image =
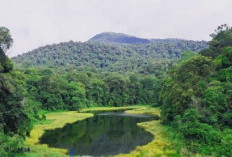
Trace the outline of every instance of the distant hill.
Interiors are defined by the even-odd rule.
[[[150,43],[159,44],[176,44],[182,42],[186,42],[186,41],[190,42],[191,40],[187,40],[175,38],[157,39],[149,39],[141,38],[129,35],[128,35],[121,33],[108,32],[105,32],[98,34],[93,37],[86,42],[92,43],[96,43],[113,44],[129,44],[133,45],[138,44],[146,44]],[[205,45],[207,43],[203,41],[202,41]],[[192,39],[193,42],[197,42],[198,41],[193,41]]]
[[[174,43],[172,44],[176,43],[175,44],[177,43],[184,42],[188,41],[189,42],[193,41],[191,42],[199,42],[197,43],[201,42],[206,43],[205,41],[197,41],[189,40],[174,38],[168,38],[164,39],[150,39],[152,43],[161,44],[166,44],[164,43],[169,44]]]
[[[98,71],[119,72],[142,71],[148,67],[152,64],[158,66],[160,66],[152,63],[158,63],[163,64],[162,60],[169,60],[176,59],[180,57],[183,51],[192,51],[197,52],[208,47],[207,42],[203,41],[195,41],[167,39],[154,39],[150,40],[150,43],[146,43],[148,40],[132,37],[130,37],[137,40],[129,43],[141,43],[139,44],[109,44],[109,42],[97,42],[95,41],[101,40],[95,36],[88,41],[83,43],[81,42],[73,42],[73,41],[50,45],[45,46],[31,51],[22,55],[17,56],[12,58],[18,68],[23,67],[46,67],[68,69],[73,69],[84,70],[88,68],[94,69]],[[145,42],[143,44],[140,42]],[[95,42],[91,42],[94,40]]]
[[[105,33],[98,34],[93,37],[92,38],[88,40],[88,42],[97,43],[103,43],[120,44],[138,44],[151,43],[151,40],[147,39],[139,38],[134,36],[130,36],[125,34],[119,33],[107,32],[103,32]]]

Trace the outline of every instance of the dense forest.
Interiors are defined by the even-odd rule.
[[[68,70],[58,70],[55,68],[44,66],[39,67],[39,68],[27,65],[28,66],[17,67],[17,69],[13,71],[13,62],[6,56],[5,52],[12,45],[13,41],[7,28],[1,27],[1,89],[1,97],[0,101],[1,109],[1,134],[3,135],[0,140],[1,146],[1,156],[13,156],[19,153],[19,148],[22,147],[24,139],[28,135],[33,124],[38,121],[43,120],[45,116],[40,117],[37,113],[41,110],[53,111],[62,110],[66,110],[77,111],[82,108],[98,106],[113,106],[118,107],[139,104],[150,104],[157,107],[160,80],[154,75],[150,75],[149,69],[147,70],[147,74],[141,73],[129,72],[125,75],[119,73],[107,71],[99,72],[90,68],[90,69],[81,70],[73,68],[69,68]],[[70,42],[62,47],[62,43],[54,46],[55,51],[61,48],[60,52],[64,51],[63,48],[70,44],[72,46],[76,44],[74,42]],[[159,64],[170,64],[169,67],[172,67],[172,62],[167,60]],[[89,47],[80,47],[80,49],[89,49]],[[32,52],[28,54],[30,55],[34,56]],[[63,59],[61,55],[57,57]],[[81,46],[90,44],[81,44]],[[162,76],[164,73],[159,72]],[[107,49],[111,47],[104,47]]]
[[[127,43],[119,44],[110,44],[106,42],[102,43],[99,38],[95,40],[95,37],[89,41],[84,43],[72,41],[58,44],[44,46],[34,50],[22,55],[12,58],[15,63],[17,67],[25,67],[23,68],[32,67],[44,67],[64,69],[67,71],[73,69],[73,70],[84,71],[89,70],[101,72],[116,72],[123,73],[131,71],[142,73],[151,67],[151,65],[156,65],[164,67],[164,66],[169,67],[172,65],[174,60],[180,58],[182,52],[189,51],[199,52],[199,51],[208,47],[207,42],[203,41],[193,41],[173,39],[162,39],[164,40],[154,39],[151,43],[137,44],[125,44]],[[112,37],[108,34],[107,39]],[[107,40],[106,39],[105,34],[103,40]],[[124,36],[120,38],[126,40]]]
[[[13,68],[13,64],[5,54],[4,51],[10,48],[13,42],[8,29],[0,26],[0,156],[12,156],[17,152],[15,152],[17,147],[23,144],[23,140],[28,133],[31,127],[30,119],[28,115],[27,110],[23,103],[24,99],[24,92],[23,88],[24,84],[20,74],[17,72],[12,70]],[[12,148],[12,150],[9,149]]]
[[[147,42],[142,39],[131,37],[127,40],[117,34],[117,43],[111,43],[112,37],[109,43],[104,42],[109,39],[104,34],[102,43],[101,36],[85,43],[75,42],[69,42],[45,46],[16,57],[12,58],[13,62],[9,59],[5,53],[13,45],[13,40],[8,29],[0,26],[0,135],[0,156],[15,156],[24,144],[25,137],[29,135],[30,130],[35,122],[46,119],[45,115],[39,117],[38,112],[42,110],[51,111],[63,110],[78,111],[82,108],[100,106],[113,106],[118,107],[123,106],[147,104],[153,107],[161,107],[161,119],[164,126],[171,127],[173,132],[181,137],[182,147],[186,148],[190,153],[215,156],[231,156],[232,140],[231,132],[232,120],[232,29],[226,25],[222,25],[217,29],[208,45],[206,41],[199,42],[175,39],[152,39]]]
[[[192,57],[186,61],[182,62],[170,71],[168,76],[162,86],[160,97],[160,102],[162,109],[162,119],[164,124],[168,124],[175,128],[177,132],[183,136],[186,146],[189,150],[195,153],[201,153],[205,155],[218,156],[231,156],[232,152],[231,150],[232,146],[232,134],[231,130],[232,122],[232,47],[232,29],[226,25],[218,26],[218,28],[212,36],[214,38],[210,41],[208,49],[201,51],[199,55]]]

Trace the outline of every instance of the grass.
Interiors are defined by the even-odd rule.
[[[137,146],[135,150],[134,150],[128,154],[120,154],[116,156],[118,157],[163,157],[168,156],[175,157],[180,156],[177,150],[176,149],[176,143],[172,142],[172,137],[171,133],[165,126],[160,123],[160,120],[153,120],[153,121],[138,123],[137,125],[140,127],[153,134],[155,138],[151,142],[144,146]],[[160,109],[158,108],[145,107],[147,106],[139,108],[132,110],[125,111],[128,113],[143,114],[147,114],[156,115],[160,116]]]
[[[157,106],[156,108],[148,106],[140,106],[138,107],[136,106],[131,110],[124,111],[127,113],[138,114],[145,114],[149,115],[158,116],[160,117],[160,110]]]
[[[46,121],[41,122],[36,124],[31,132],[29,137],[26,140],[26,146],[31,147],[31,152],[26,154],[26,156],[31,157],[61,157],[66,156],[68,150],[64,149],[52,148],[49,147],[45,144],[39,144],[39,139],[43,134],[45,130],[60,128],[64,127],[67,123],[73,123],[84,119],[93,116],[94,114],[85,112],[91,111],[95,111],[123,109],[132,109],[124,112],[138,114],[147,114],[160,116],[160,108],[152,108],[148,106],[131,106],[129,107],[97,107],[85,109],[81,109],[80,113],[73,111],[48,112],[40,111],[46,115]],[[155,139],[146,145],[144,146],[139,146],[129,154],[121,154],[117,155],[118,157],[151,156],[178,156],[178,155],[175,145],[172,141],[171,137],[171,133],[168,128],[162,125],[159,120],[155,120],[147,122],[139,123],[138,122],[138,126],[143,128],[151,133],[155,136]]]
[[[47,113],[46,116],[46,121],[41,123],[36,124],[30,134],[30,138],[26,138],[26,146],[30,147],[31,148],[31,152],[30,153],[26,153],[26,156],[33,157],[59,157],[66,156],[67,150],[65,149],[50,148],[45,144],[38,144],[39,140],[39,139],[43,134],[45,130],[46,130],[65,127],[64,126],[68,123],[74,123],[74,122],[82,120],[89,117],[93,116],[93,114],[89,113],[80,113],[73,111],[69,111],[65,112],[61,112]]]
[[[81,109],[80,112],[84,112],[95,111],[105,111],[116,110],[120,110],[127,109],[128,110],[133,109],[137,109],[141,107],[146,107],[144,106],[134,105],[132,106],[118,107],[94,107]]]

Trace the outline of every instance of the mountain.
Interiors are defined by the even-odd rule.
[[[189,40],[174,38],[167,38],[165,39],[150,39],[152,43],[161,44],[166,44],[164,43],[169,44],[176,44],[180,42],[191,41],[195,42],[197,41]]]
[[[128,35],[120,33],[107,32],[103,32],[105,33],[98,34],[93,37],[92,38],[88,40],[88,42],[97,43],[102,43],[119,44],[138,44],[151,43],[151,40],[142,38],[140,38],[133,36]]]
[[[175,38],[157,39],[149,39],[141,38],[129,35],[128,35],[121,33],[108,32],[105,32],[98,34],[93,37],[86,42],[92,43],[96,43],[113,44],[132,44],[130,45],[139,44],[146,44],[150,43],[159,44],[176,44],[180,42],[190,41],[191,40],[187,40]]]
[[[192,51],[197,52],[208,47],[207,42],[203,41],[174,40],[175,42],[172,40],[158,39],[154,42],[139,44],[110,44],[102,42],[97,42],[96,36],[84,43],[80,42],[73,42],[73,41],[50,45],[38,48],[22,55],[18,55],[17,57],[13,57],[12,59],[17,66],[16,67],[44,67],[85,70],[90,68],[91,69],[95,69],[99,71],[122,72],[135,71],[142,71],[155,62],[159,62],[162,64],[161,60],[170,60],[180,58],[182,52],[187,51]],[[141,42],[146,40],[133,37],[133,39],[139,39]],[[138,40],[133,43],[138,42]]]

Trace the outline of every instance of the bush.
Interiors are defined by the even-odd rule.
[[[182,121],[182,125],[180,128],[181,132],[183,135],[186,141],[187,147],[193,152],[200,152],[206,154],[211,154],[212,151],[214,147],[216,147],[222,143],[222,137],[220,133],[211,126],[205,123],[200,122],[198,119],[198,115],[197,110],[193,109],[189,109],[191,110],[187,110],[184,115]]]
[[[1,157],[12,156],[16,156],[16,155],[18,148],[22,146],[23,140],[22,138],[16,135],[12,137],[4,134],[0,131],[0,155]]]

